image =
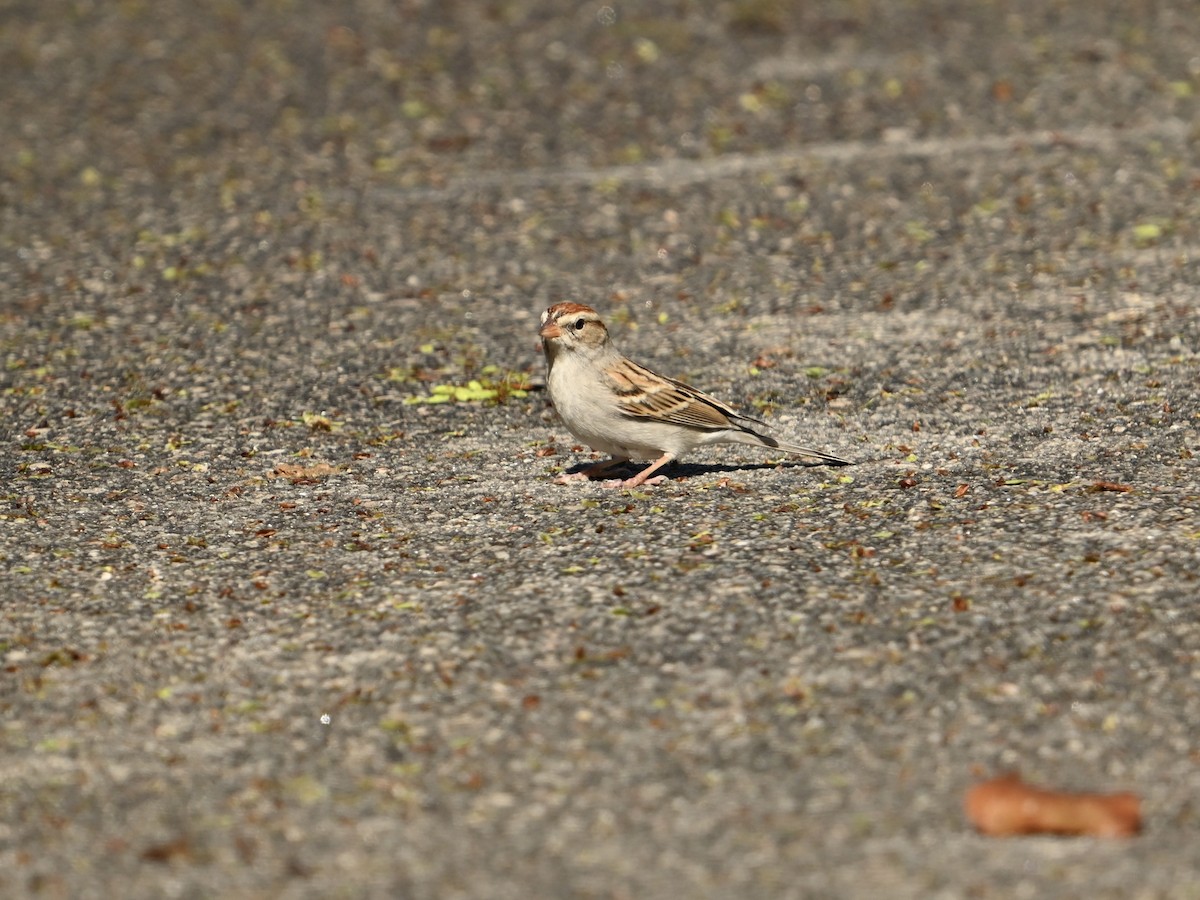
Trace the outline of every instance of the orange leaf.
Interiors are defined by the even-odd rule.
[[[1016,774],[1008,774],[976,785],[967,792],[964,805],[968,818],[979,831],[990,836],[1005,836],[1042,833],[1107,837],[1130,837],[1141,829],[1140,798],[1132,793],[1101,794],[1089,793],[1070,793],[1038,788],[1025,784]]]

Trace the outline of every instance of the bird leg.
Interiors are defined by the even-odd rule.
[[[649,477],[656,471],[674,460],[676,455],[669,453],[664,453],[664,455],[630,479],[615,483],[611,486],[625,488],[632,488],[647,484],[656,484],[666,480],[665,476]],[[605,487],[610,484],[606,482]]]

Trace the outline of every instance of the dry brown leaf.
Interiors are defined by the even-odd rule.
[[[334,467],[326,463],[315,463],[307,465],[288,463],[279,463],[268,477],[281,477],[290,479],[294,483],[298,483],[315,480],[338,472]]]
[[[1116,492],[1130,492],[1134,490],[1133,486],[1105,481],[1098,481],[1089,487],[1089,492],[1103,492],[1107,491]]]
[[[1099,794],[1062,792],[1034,787],[1023,782],[1018,775],[1008,774],[976,785],[967,792],[964,805],[968,818],[980,832],[993,836],[1005,836],[1042,833],[1107,837],[1130,837],[1141,829],[1140,798],[1132,793]]]

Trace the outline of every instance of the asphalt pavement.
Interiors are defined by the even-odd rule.
[[[0,893],[7,897],[804,898],[1200,897],[1200,82],[1200,20],[1190,2],[956,2],[342,3],[8,2],[0,5]],[[628,492],[553,480],[595,460],[553,416],[536,336],[539,312],[560,299],[596,306],[629,356],[741,407],[804,443],[856,460],[852,468],[815,467],[742,446],[696,451],[656,486]],[[1009,770],[1052,788],[1139,794],[1145,828],[1133,839],[977,835],[962,811],[969,786]]]

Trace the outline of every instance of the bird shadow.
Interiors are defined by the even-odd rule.
[[[824,468],[837,469],[846,465],[815,460],[810,461],[789,460],[777,463],[748,463],[736,464],[714,463],[694,463],[672,462],[659,471],[670,479],[701,477],[759,470]],[[629,462],[603,472],[603,479],[611,479],[622,473],[629,477],[643,470],[649,463],[643,464]],[[576,474],[590,467],[591,463],[582,463],[567,469],[567,474]]]

